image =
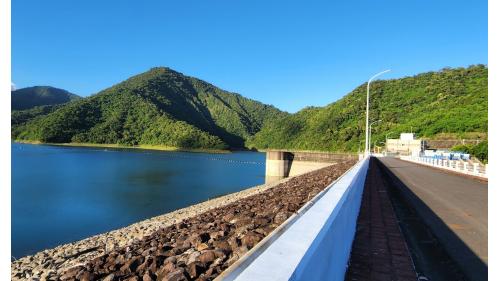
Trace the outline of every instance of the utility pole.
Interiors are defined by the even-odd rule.
[[[365,156],[368,156],[370,152],[369,143],[370,139],[369,141],[369,89],[371,81],[375,78],[381,75],[390,71],[391,70],[386,70],[376,74],[370,78],[367,84],[367,96],[366,101],[367,99],[366,106],[366,126],[365,131],[366,129],[365,142]]]

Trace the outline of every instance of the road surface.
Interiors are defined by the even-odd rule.
[[[457,263],[471,280],[487,280],[488,248],[488,183],[458,175],[452,174],[432,168],[390,157],[379,158],[397,180],[400,188],[404,190],[410,202],[441,243],[448,253]]]

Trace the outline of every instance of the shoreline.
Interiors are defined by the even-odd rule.
[[[61,146],[66,147],[77,147],[100,148],[128,149],[143,150],[159,151],[176,152],[183,152],[202,153],[223,154],[227,154],[233,152],[230,150],[206,149],[195,149],[172,147],[168,146],[154,145],[139,145],[131,146],[115,144],[107,144],[85,143],[49,143],[37,141],[17,140],[11,140],[15,143],[29,144],[38,145]],[[240,151],[239,149],[234,151]]]
[[[197,216],[213,209],[223,207],[240,200],[261,193],[278,185],[286,182],[296,177],[292,177],[279,180],[275,182],[254,186],[241,191],[224,195],[193,205],[147,219],[132,224],[118,229],[103,233],[94,235],[84,239],[60,245],[56,247],[40,251],[32,255],[22,257],[11,262],[11,276],[12,280],[23,280],[28,276],[32,277],[47,278],[53,276],[59,275],[71,268],[82,265],[87,261],[106,254],[118,248],[124,247],[147,237],[162,229],[176,224],[184,220]]]
[[[176,152],[208,153],[217,154],[226,154],[234,152],[255,152],[264,153],[272,151],[285,151],[293,153],[327,153],[343,155],[357,155],[357,152],[341,151],[306,150],[286,149],[281,149],[267,148],[263,149],[251,148],[218,149],[195,149],[156,145],[139,145],[131,146],[116,144],[83,143],[54,143],[37,141],[21,140],[14,140],[11,142],[17,143],[39,145],[59,146],[68,147],[77,147],[100,148],[132,149],[141,150]]]

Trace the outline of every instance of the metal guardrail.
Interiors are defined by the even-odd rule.
[[[478,177],[488,179],[488,164],[484,165],[477,163],[472,164],[468,162],[461,160],[454,160],[440,159],[428,157],[410,156],[400,156],[400,159],[403,160],[420,164],[434,167],[446,170],[448,170],[464,174]]]

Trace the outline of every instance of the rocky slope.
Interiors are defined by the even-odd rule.
[[[152,228],[148,228],[147,223],[134,226],[135,231],[125,230],[116,233],[124,239],[113,238],[115,242],[120,240],[125,242],[106,246],[104,241],[97,245],[90,243],[85,247],[80,246],[77,251],[68,247],[64,250],[58,249],[59,257],[54,257],[54,253],[47,251],[31,257],[27,257],[13,263],[12,278],[16,280],[32,276],[42,276],[49,280],[212,280],[247,252],[330,183],[341,175],[354,164],[355,160],[346,160],[325,168],[292,178],[269,188],[264,188],[248,196],[244,196],[190,216],[175,216],[183,220],[171,220],[158,224],[154,223]],[[84,256],[91,251],[97,251],[102,254],[88,256],[75,263],[71,260],[79,255]],[[68,261],[73,262],[71,266],[63,266]]]

